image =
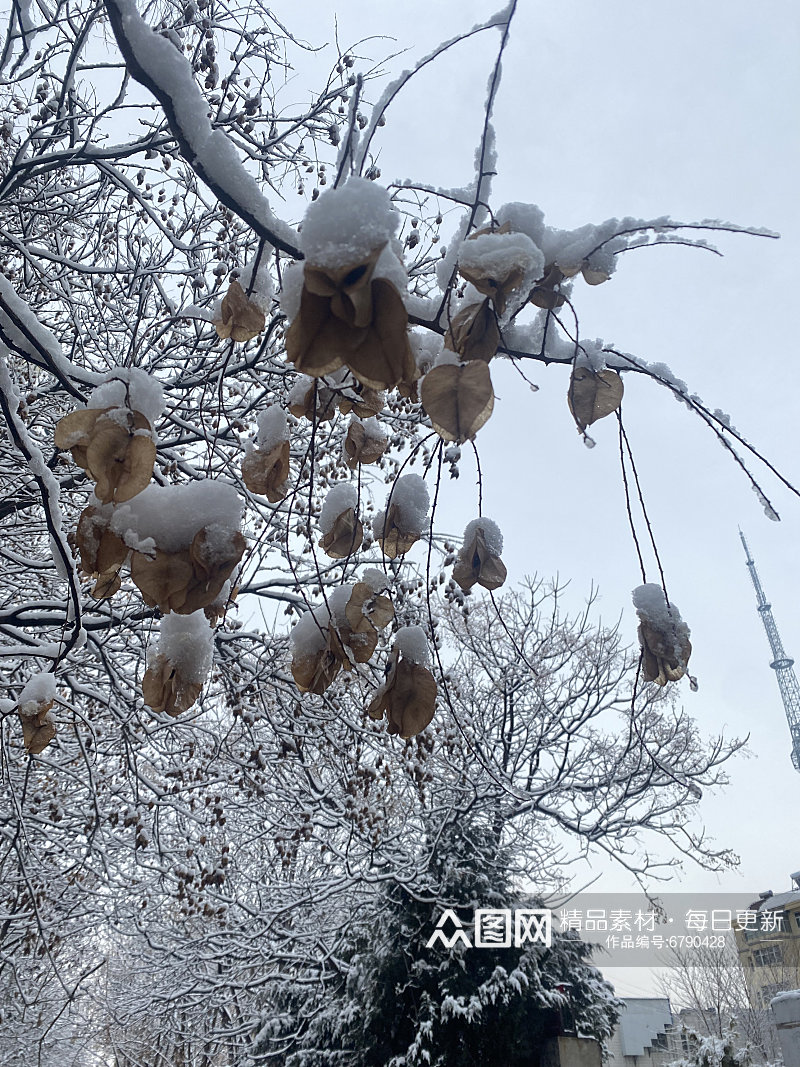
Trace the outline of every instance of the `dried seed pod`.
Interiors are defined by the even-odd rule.
[[[131,577],[141,592],[145,603],[166,613],[170,611],[183,615],[187,615],[211,605],[218,597],[224,585],[243,555],[246,545],[244,538],[238,531],[224,537],[211,536],[204,527],[197,532],[188,548],[172,552],[166,552],[157,548],[152,558],[138,551],[133,553],[131,564]]]
[[[411,383],[418,377],[418,371],[407,336],[408,315],[400,294],[389,280],[381,278],[372,282],[373,304],[373,320],[365,335],[354,344],[344,362],[359,381],[373,390],[392,389],[402,382]]]
[[[267,497],[270,503],[279,503],[287,494],[287,482],[290,472],[290,445],[288,441],[283,441],[267,452],[255,448],[246,455],[242,463],[242,478],[247,488],[252,492]]]
[[[381,546],[383,552],[388,558],[393,559],[408,552],[411,547],[421,538],[421,531],[412,529],[406,529],[401,510],[396,503],[391,503],[382,524],[378,524],[375,534],[376,539]]]
[[[662,587],[651,582],[636,588],[633,593],[633,601],[640,621],[638,636],[643,653],[642,669],[645,680],[651,681],[660,686],[665,686],[667,682],[680,680],[686,673],[692,649],[689,629],[676,606],[667,602]]]
[[[107,599],[114,595],[122,585],[118,572],[128,557],[130,549],[108,526],[109,519],[99,509],[89,506],[81,513],[73,540],[80,553],[81,569],[83,573],[94,576],[97,580],[91,594],[96,599]]]
[[[378,513],[373,520],[373,536],[381,544],[384,554],[391,558],[404,554],[419,540],[428,523],[428,511],[430,500],[423,478],[414,474],[400,476],[394,483],[387,501],[387,509]]]
[[[22,727],[25,750],[31,754],[36,755],[42,752],[56,736],[56,727],[50,712],[54,704],[54,700],[40,701],[27,701],[19,707],[18,712]]]
[[[311,377],[319,377],[332,373],[342,367],[355,339],[353,329],[332,313],[329,298],[312,293],[304,286],[301,296],[300,310],[286,332],[286,348],[287,358],[298,371]],[[362,329],[355,332],[357,337],[363,335],[366,331]]]
[[[346,626],[340,626],[338,632],[342,644],[348,651],[350,658],[357,663],[364,663],[370,660],[378,644],[378,632],[367,619],[359,623],[358,629],[351,629]]]
[[[488,590],[495,590],[503,585],[507,577],[507,571],[498,553],[494,552],[488,544],[485,530],[480,527],[480,519],[476,521],[469,540],[464,543],[453,571],[453,578],[464,591],[468,592],[477,584]]]
[[[345,621],[338,626],[338,632],[343,646],[348,649],[356,663],[367,662],[375,651],[378,641],[378,629],[385,627],[394,616],[394,609],[388,598],[378,595],[365,583],[356,583],[345,607]]]
[[[133,412],[132,427],[128,429],[105,417],[97,420],[94,434],[86,452],[87,471],[96,481],[95,494],[102,503],[127,501],[140,492],[149,484],[156,457],[156,448],[151,436],[149,422],[137,412]]]
[[[286,333],[287,357],[297,370],[314,377],[319,377],[339,369],[346,361],[351,350],[365,339],[373,319],[372,275],[382,248],[376,248],[364,261],[335,269],[326,270],[308,264],[304,264],[304,281],[299,311]]]
[[[585,281],[590,285],[594,286],[604,283],[610,279],[610,272],[601,268],[594,268],[589,266],[585,261],[581,271]]]
[[[538,280],[530,294],[529,299],[535,306],[547,310],[554,310],[565,304],[566,296],[558,291],[558,287],[567,275],[556,265],[550,265],[545,268],[544,276]]]
[[[70,413],[57,423],[55,435],[56,447],[70,450],[75,461],[96,482],[95,495],[103,503],[128,501],[149,485],[156,457],[156,450],[150,423],[140,412],[117,407],[101,409],[84,409]]]
[[[118,569],[107,571],[99,574],[94,586],[91,591],[92,597],[97,600],[110,599],[121,587],[121,580]]]
[[[156,712],[165,712],[174,717],[187,710],[196,702],[202,691],[203,683],[185,679],[178,668],[164,655],[159,653],[144,675],[142,684],[143,701]]]
[[[400,381],[413,381],[417,374],[407,337],[408,316],[400,294],[388,279],[372,277],[382,248],[378,248],[364,261],[334,270],[305,265],[300,307],[286,334],[287,357],[297,370],[314,377],[320,377],[347,366],[364,385],[375,390],[395,387]]]
[[[623,398],[624,388],[622,380],[618,373],[610,369],[594,372],[587,366],[575,366],[572,371],[567,398],[569,407],[580,433],[584,433],[588,426],[614,412],[620,407]]]
[[[109,516],[104,515],[98,508],[89,505],[80,514],[74,540],[80,554],[81,568],[85,574],[97,575],[119,567],[124,563],[130,551],[121,538],[109,529]]]
[[[388,438],[381,432],[371,432],[373,428],[354,418],[349,425],[347,434],[343,444],[344,453],[348,467],[353,470],[359,465],[375,463],[384,453],[388,445]]]
[[[333,420],[336,413],[336,394],[329,388],[325,386],[315,386],[313,382],[298,400],[289,403],[289,411],[298,418],[304,417],[310,421],[315,419],[319,422]]]
[[[578,262],[573,262],[567,265],[559,262],[555,268],[560,271],[563,278],[571,278],[576,276],[580,273],[588,285],[596,285],[601,284],[610,279],[610,272],[606,269],[590,265],[588,259],[583,259]]]
[[[171,611],[183,612],[189,586],[193,578],[193,570],[187,549],[169,553],[157,548],[154,556],[150,557],[139,552],[133,552],[131,563],[131,578],[141,593],[145,603],[151,607],[157,607],[164,613]]]
[[[674,633],[664,632],[643,621],[638,628],[637,635],[644,654],[643,663],[643,675],[645,679],[663,687],[667,682],[679,680],[685,675],[692,649],[688,636],[681,636],[677,644]]]
[[[444,440],[460,442],[472,439],[489,418],[494,407],[494,395],[488,366],[480,361],[473,361],[463,366],[443,364],[433,368],[422,381],[420,392],[421,400],[435,430]]]
[[[531,292],[529,298],[529,302],[544,310],[555,310],[561,307],[566,301],[566,296],[552,289],[541,286],[536,286]]]
[[[558,262],[555,267],[560,273],[564,279],[571,279],[581,272],[583,261],[582,261],[565,264],[565,263]]]
[[[337,559],[347,558],[359,549],[363,541],[363,526],[356,516],[355,510],[351,507],[340,513],[334,520],[332,527],[324,534],[319,543],[321,547],[329,557]]]
[[[460,274],[480,292],[490,298],[497,312],[502,316],[514,294],[518,292],[517,303],[525,300],[534,282],[539,276],[544,265],[543,253],[526,233],[513,232],[505,222],[499,229],[473,233],[459,248],[458,267]]]
[[[525,271],[518,267],[513,267],[499,278],[480,270],[469,270],[460,265],[459,270],[460,274],[480,292],[489,297],[500,315],[504,313],[509,295],[521,285],[525,276]]]
[[[85,467],[85,450],[91,438],[97,419],[112,408],[84,408],[71,412],[60,419],[56,424],[54,434],[54,441],[55,447],[61,450],[70,450],[76,463],[81,467]],[[76,456],[76,449],[80,457]]]
[[[338,635],[334,629],[327,627],[324,632],[324,645],[311,654],[294,654],[291,665],[291,672],[299,690],[304,693],[308,692],[320,695],[331,685],[342,669],[350,670],[351,666]]]
[[[390,658],[387,679],[368,706],[367,711],[370,717],[377,720],[385,714],[389,724],[389,733],[398,735],[405,740],[417,735],[429,725],[435,712],[437,689],[436,681],[430,671],[420,664],[403,658],[396,647]]]
[[[512,232],[511,223],[507,220],[498,226],[488,226],[482,227],[472,232],[469,239],[474,239],[487,234],[507,234]]]
[[[495,312],[491,305],[490,300],[486,299],[483,303],[469,305],[454,316],[445,335],[444,342],[446,348],[457,353],[463,361],[480,360],[489,363],[496,353],[500,342],[500,333]]]
[[[388,597],[378,594],[365,582],[357,582],[354,587],[350,598],[345,609],[346,618],[349,625],[354,632],[358,631],[362,620],[367,620],[372,626],[382,629],[394,618],[394,609],[391,601]]]
[[[266,322],[264,313],[250,301],[238,281],[233,280],[230,285],[221,305],[221,319],[214,321],[215,330],[221,339],[230,339],[236,342],[246,342],[254,338],[264,330]]]
[[[363,388],[360,393],[352,397],[346,396],[339,399],[339,410],[343,414],[353,413],[363,420],[379,415],[385,404],[385,394],[369,388]]]
[[[199,697],[213,661],[214,642],[213,631],[205,614],[200,611],[190,615],[165,614],[161,621],[157,652],[150,656],[148,669],[144,676],[142,689],[145,702],[156,712],[164,711],[173,716],[189,709]]]
[[[373,318],[373,297],[371,285],[375,268],[384,246],[377,247],[362,262],[339,268],[323,268],[306,263],[304,271],[304,284],[307,290],[317,296],[329,298],[331,313],[348,325],[362,328],[369,326]]]
[[[205,527],[197,532],[189,547],[189,558],[193,568],[193,578],[188,588],[185,603],[180,613],[188,614],[206,607],[216,600],[224,585],[243,556],[247,542],[238,530],[221,538]]]

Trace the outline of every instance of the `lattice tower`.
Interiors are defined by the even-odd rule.
[[[773,658],[770,666],[775,671],[789,726],[792,742],[792,762],[796,770],[800,771],[800,686],[794,670],[794,660],[785,653],[770,605],[766,598],[744,535],[739,529],[740,537],[745,551],[748,570],[756,593],[757,607],[768,638]]]

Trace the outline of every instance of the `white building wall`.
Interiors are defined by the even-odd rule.
[[[785,1067],[800,1067],[800,989],[780,994],[772,1000],[770,1005],[775,1021],[782,1050]]]

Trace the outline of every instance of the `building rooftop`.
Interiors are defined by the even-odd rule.
[[[775,894],[770,897],[759,902],[757,908],[755,903],[752,907],[759,911],[769,911],[783,908],[795,904],[800,905],[800,890],[794,889],[781,894]]]

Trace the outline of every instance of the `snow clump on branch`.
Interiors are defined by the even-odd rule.
[[[300,239],[301,248],[310,264],[325,269],[334,270],[366,260],[374,249],[381,247],[393,236],[399,226],[400,218],[385,189],[368,180],[352,177],[341,188],[329,190],[308,207],[303,224]]]
[[[198,610],[188,615],[166,614],[161,621],[160,639],[156,653],[150,656],[148,668],[141,683],[145,703],[157,712],[164,711],[174,717],[190,708],[200,696],[204,682],[210,671],[213,659],[213,632],[204,611]]]
[[[93,390],[87,403],[87,408],[94,409],[120,408],[140,412],[153,428],[164,411],[164,397],[163,388],[156,378],[142,370],[137,368],[115,367],[106,375],[105,380]]]
[[[654,583],[646,583],[634,589],[632,597],[640,622],[638,634],[643,656],[642,668],[645,679],[663,687],[670,681],[676,681],[684,676],[692,650],[689,627],[682,619],[679,611],[673,603],[668,602],[662,587]]]

